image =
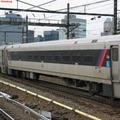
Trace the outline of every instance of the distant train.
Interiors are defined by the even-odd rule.
[[[39,76],[42,75],[58,76],[64,78],[65,81],[70,85],[87,89],[92,94],[101,94],[108,97],[119,98],[120,98],[120,35],[114,35],[112,36],[108,36],[92,38],[73,39],[69,40],[64,40],[44,42],[32,43],[25,44],[11,45],[2,46],[0,49],[0,69],[1,73],[12,75],[14,75],[18,77],[21,77],[33,79],[39,79]]]

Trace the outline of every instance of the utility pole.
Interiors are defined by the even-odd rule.
[[[24,42],[28,43],[28,16],[26,16],[26,41]]]
[[[70,21],[69,17],[70,19],[69,8],[69,2],[67,5],[67,39],[69,39],[69,31]]]
[[[114,0],[114,25],[113,32],[114,30],[113,34],[117,34],[117,0]]]
[[[6,32],[4,32],[4,44],[7,45],[6,34]]]
[[[17,10],[18,8],[18,0],[17,1]]]

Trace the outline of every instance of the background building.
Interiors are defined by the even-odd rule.
[[[28,38],[28,43],[30,43],[34,42],[34,31],[32,30],[28,30],[28,36],[27,40]]]
[[[104,23],[103,32],[102,31],[101,36],[112,35],[114,32],[114,23],[113,19],[109,18],[107,18]],[[120,34],[120,18],[117,18],[117,33]]]
[[[30,42],[34,42],[34,31],[28,31],[27,25],[25,25],[25,22],[26,20],[22,18],[22,16],[18,14],[15,14],[10,11],[10,13],[6,13],[5,16],[6,17],[1,17],[0,20],[0,45],[9,44],[16,44]]]
[[[44,41],[59,40],[59,31],[51,30],[53,31],[44,31]]]
[[[74,23],[79,26],[74,27],[76,26],[73,26],[69,28],[70,34],[69,38],[71,39],[76,38],[85,38],[86,36],[86,20],[84,19],[76,18],[76,15],[70,15],[69,19],[70,23],[70,24]],[[61,39],[66,39],[67,38],[66,33],[67,32],[66,28],[60,28],[60,32],[59,37]],[[65,18],[61,20],[62,25],[63,24],[67,24],[67,16],[65,16]]]
[[[37,35],[37,37],[35,37],[34,41],[37,42],[43,42],[44,41],[44,37],[43,39],[42,35]]]
[[[104,23],[103,33],[102,31],[101,36],[112,35],[113,33],[113,23],[112,19],[108,18],[107,18]]]

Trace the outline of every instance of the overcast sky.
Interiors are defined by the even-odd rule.
[[[88,13],[100,13],[109,14],[113,14],[113,0],[20,0],[18,3],[17,0],[2,0],[5,1],[12,1],[12,3],[6,2],[0,2],[0,7],[3,8],[7,7],[8,8],[14,8],[25,9],[29,9],[34,6],[40,6],[38,7],[31,8],[34,10],[59,10],[64,9],[64,11],[66,11],[67,5],[68,2],[70,5],[70,7],[75,7],[76,8],[70,9],[70,12],[82,12],[82,13],[86,11]],[[88,36],[97,35],[99,36],[103,29],[103,24],[105,20],[107,17],[102,16],[101,18],[96,18],[98,17],[96,16],[91,16],[81,15],[77,15],[78,19],[79,18],[87,19],[87,34]],[[29,18],[41,19],[48,20],[46,19],[60,20],[65,17],[63,16],[65,15],[57,14],[38,13],[28,12],[16,12],[14,13],[21,14],[24,18],[27,14]],[[53,29],[57,29],[58,28],[44,27],[38,27],[32,26],[34,27],[29,27],[29,29],[32,29],[36,31],[36,34],[40,33],[41,35],[43,30],[44,31],[45,28],[49,30]],[[2,11],[4,10],[0,11],[0,15],[1,17],[3,16],[5,12],[9,12],[7,11]],[[105,1],[107,2],[103,2],[94,4],[95,2],[99,2],[101,1]],[[94,17],[97,19],[91,21],[91,18]],[[118,5],[119,7],[120,6],[120,0],[118,0]],[[86,3],[87,5],[86,7],[81,5],[85,5]],[[90,3],[94,3],[90,5],[88,5]],[[117,15],[120,16],[120,13]],[[120,9],[118,6],[119,11]],[[79,6],[77,7],[74,6]],[[113,17],[108,17],[111,18]],[[24,2],[26,3],[23,3]]]

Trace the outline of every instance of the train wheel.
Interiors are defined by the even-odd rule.
[[[99,88],[100,88],[98,83],[97,83],[91,82],[93,83],[89,83],[89,92],[92,96],[93,95],[99,92]]]

